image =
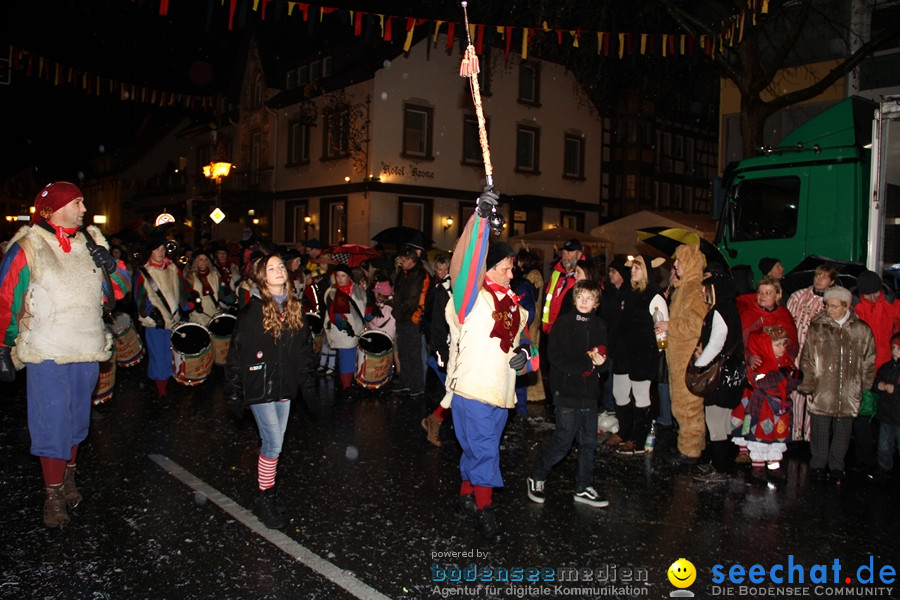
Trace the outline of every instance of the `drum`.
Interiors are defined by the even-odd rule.
[[[106,325],[112,334],[115,347],[115,359],[118,366],[126,368],[137,364],[144,358],[144,348],[130,316],[124,313],[116,313],[113,322]]]
[[[323,319],[317,313],[306,313],[305,316],[313,338],[313,349],[315,354],[320,353],[323,344],[324,336]]]
[[[225,365],[232,335],[236,321],[236,316],[226,313],[218,313],[210,321],[207,327],[211,338],[211,342],[213,357],[213,364],[217,366],[223,366]]]
[[[114,349],[112,354],[108,360],[99,363],[99,375],[98,380],[92,395],[92,401],[93,405],[99,405],[104,403],[112,398],[113,390],[115,384],[117,360],[116,355],[116,350]]]
[[[369,330],[360,335],[358,344],[356,378],[356,382],[362,387],[368,389],[378,389],[390,379],[393,360],[393,341],[390,336],[379,330]]]
[[[182,385],[191,386],[198,385],[205,381],[211,371],[213,363],[213,355],[211,351],[211,339],[208,330],[197,323],[183,322],[176,325],[172,332],[171,339],[172,362],[175,380]]]

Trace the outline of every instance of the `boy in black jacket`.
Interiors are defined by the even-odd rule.
[[[551,386],[555,406],[556,428],[542,455],[528,479],[528,498],[537,503],[544,503],[544,483],[553,466],[565,457],[576,438],[578,443],[574,501],[600,508],[609,505],[593,487],[593,461],[597,443],[598,400],[601,391],[599,372],[606,369],[607,325],[594,312],[600,301],[600,283],[588,280],[578,281],[572,291],[575,310],[560,316],[554,325],[548,348],[551,367]]]
[[[879,421],[879,436],[877,460],[878,466],[873,477],[878,480],[883,480],[888,477],[894,466],[895,447],[900,450],[900,333],[893,335],[891,339],[891,360],[883,365],[879,369],[875,379],[875,388],[879,393],[879,398],[876,417]]]

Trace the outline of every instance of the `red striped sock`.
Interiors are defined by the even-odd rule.
[[[42,471],[44,482],[46,486],[62,484],[66,467],[66,459],[61,459],[41,456],[39,459]]]
[[[278,458],[268,458],[259,453],[258,460],[258,483],[260,491],[264,491],[273,487],[275,482],[275,477],[278,460]]]
[[[474,493],[474,488],[468,480],[465,480],[461,482],[460,495],[463,496],[470,495]]]
[[[73,467],[75,466],[78,447],[78,445],[77,444],[72,446],[70,459],[67,464],[67,466]]]
[[[753,461],[752,464],[752,468],[757,469],[763,469],[767,466],[765,461]]]
[[[432,413],[436,418],[442,422],[445,419],[446,413],[448,409],[444,408],[444,407],[439,405]]]

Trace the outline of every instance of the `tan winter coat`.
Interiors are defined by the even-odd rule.
[[[871,389],[875,374],[875,341],[871,330],[850,308],[848,320],[841,326],[824,311],[817,314],[810,323],[800,362],[803,380],[798,389],[801,393],[812,394],[808,407],[811,414],[832,417],[853,417],[857,415],[863,389]]]
[[[82,232],[71,240],[71,252],[64,252],[54,234],[38,226],[30,226],[21,230],[10,242],[18,242],[26,256],[30,278],[19,320],[19,334],[11,353],[17,365],[52,360],[58,364],[105,361],[111,356],[112,338],[102,320],[104,273],[94,263],[88,252]],[[89,226],[87,230],[98,245],[109,246],[97,227]]]
[[[499,339],[489,337],[494,325],[494,301],[489,295],[493,293],[482,288],[477,297],[475,303],[464,324],[460,325],[452,302],[448,302],[445,311],[450,331],[450,345],[446,384],[447,394],[442,402],[442,406],[447,406],[446,402],[454,394],[486,404],[503,408],[514,408],[516,403],[515,388],[516,371],[509,367],[509,360],[513,357],[523,329],[527,322],[527,312],[519,307],[520,325],[509,352],[502,352]]]

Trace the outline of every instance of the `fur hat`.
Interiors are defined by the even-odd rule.
[[[504,259],[515,257],[515,252],[511,246],[505,242],[499,241],[491,243],[488,249],[486,261],[486,268],[491,269]]]
[[[154,235],[147,239],[144,245],[144,253],[148,256],[156,249],[165,244],[166,240],[162,236]]]
[[[763,276],[766,276],[777,263],[780,262],[777,258],[765,257],[759,260],[758,265],[759,269]]]
[[[867,270],[860,273],[857,278],[857,291],[859,295],[876,293],[882,290],[882,280],[876,273],[870,270]]]
[[[843,302],[849,307],[853,299],[852,298],[851,292],[846,288],[839,286],[833,286],[824,291],[824,297],[826,301],[830,299],[837,299]]]
[[[73,184],[68,182],[58,182],[48,184],[39,192],[35,198],[34,207],[34,212],[32,216],[32,224],[38,225],[45,221],[49,220],[53,213],[75,200],[83,197],[81,190]]]

